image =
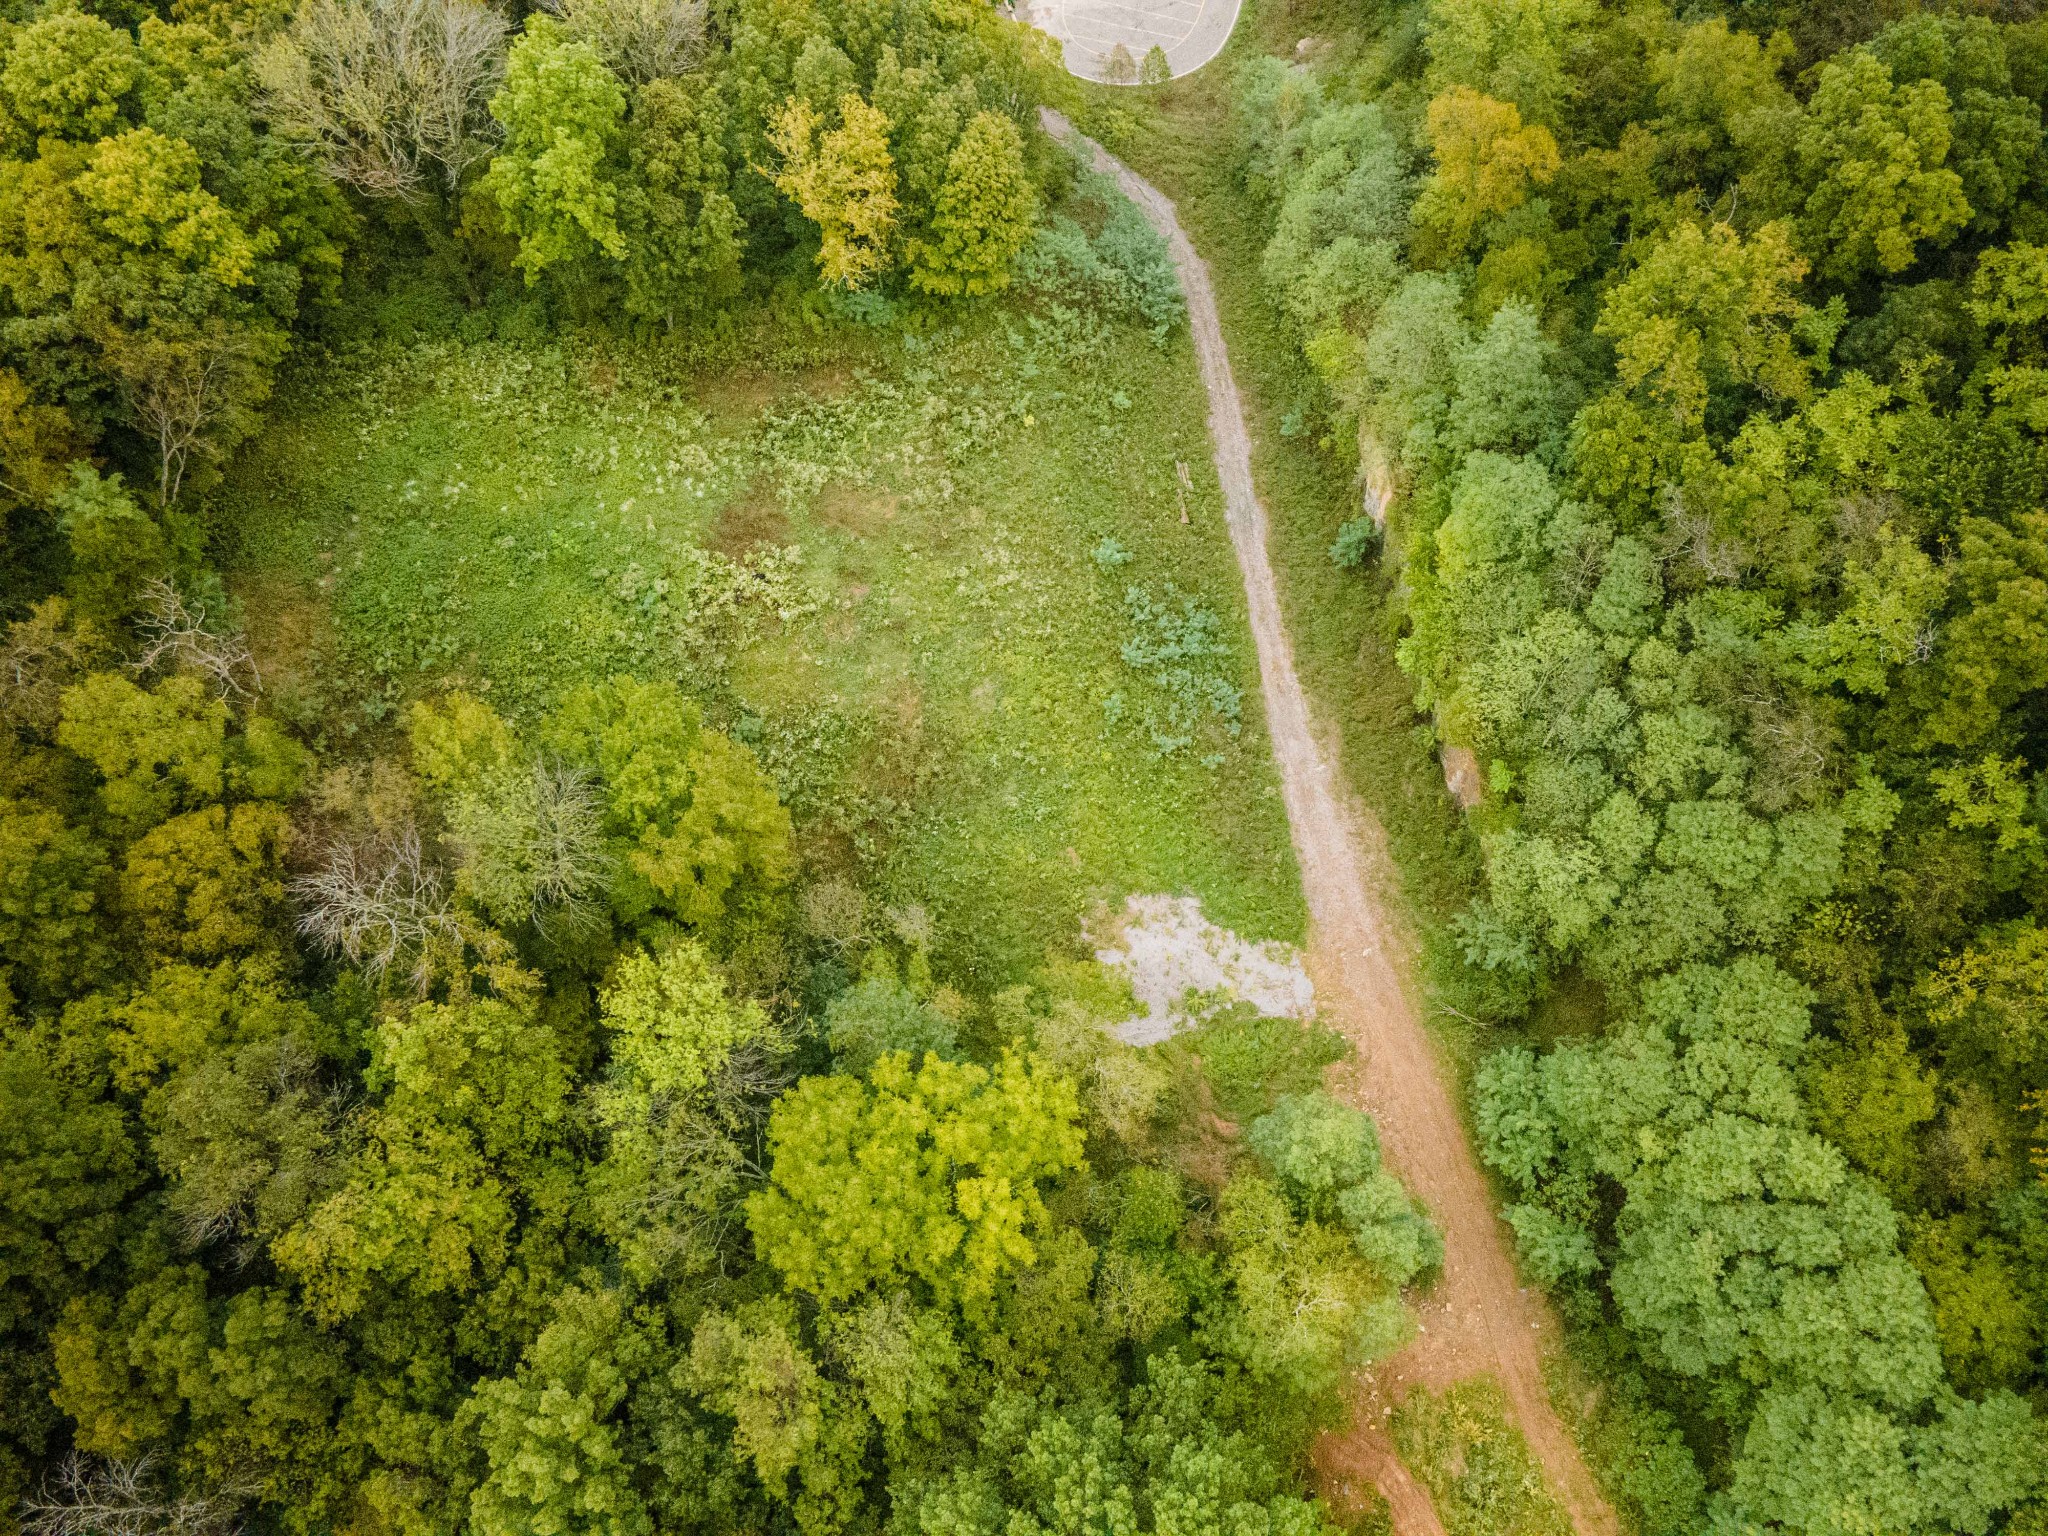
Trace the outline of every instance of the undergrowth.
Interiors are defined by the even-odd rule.
[[[224,544],[266,664],[301,723],[327,739],[388,731],[401,703],[444,686],[469,687],[516,719],[538,713],[579,683],[620,671],[677,678],[769,764],[798,816],[809,866],[933,914],[934,961],[986,986],[1021,977],[1052,947],[1074,945],[1088,910],[1142,889],[1199,894],[1213,918],[1254,938],[1301,938],[1301,899],[1262,724],[1243,704],[1256,663],[1207,448],[1203,398],[1184,328],[1162,336],[1144,315],[1112,322],[1076,296],[1031,291],[985,317],[877,331],[847,324],[840,347],[791,370],[703,369],[686,357],[597,337],[549,342],[376,339],[306,370],[220,500]],[[1111,580],[1094,556],[1106,539],[1125,553]]]
[[[1509,1420],[1505,1396],[1492,1380],[1479,1379],[1454,1385],[1439,1396],[1418,1387],[1396,1409],[1393,1420],[1394,1440],[1404,1462],[1429,1489],[1434,1506],[1449,1536],[1572,1536],[1571,1522],[1550,1491],[1520,1431]]]

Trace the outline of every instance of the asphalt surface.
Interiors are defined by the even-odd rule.
[[[1140,64],[1154,45],[1164,49],[1172,76],[1178,77],[1198,68],[1219,54],[1230,37],[1239,12],[1240,0],[1016,0],[1016,15],[1063,42],[1066,66],[1073,74],[1101,81],[1114,45],[1122,42],[1134,64]]]

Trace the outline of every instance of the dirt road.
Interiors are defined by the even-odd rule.
[[[1483,1372],[1503,1385],[1519,1424],[1581,1536],[1617,1536],[1619,1526],[1551,1405],[1543,1377],[1543,1359],[1556,1327],[1541,1299],[1520,1289],[1502,1227],[1398,960],[1402,937],[1377,894],[1386,889],[1384,839],[1375,821],[1340,786],[1318,741],[1294,663],[1267,551],[1267,518],[1252,481],[1249,439],[1206,266],[1178,224],[1173,203],[1053,111],[1041,109],[1053,136],[1085,148],[1171,244],[1210,406],[1209,420],[1231,535],[1244,578],[1267,719],[1311,919],[1309,966],[1324,1014],[1356,1042],[1355,1097],[1377,1119],[1389,1161],[1444,1230],[1445,1271],[1421,1309],[1421,1332],[1408,1350],[1375,1372],[1352,1432],[1324,1447],[1319,1457],[1327,1472],[1370,1477],[1390,1501],[1398,1536],[1438,1536],[1442,1531],[1426,1491],[1399,1463],[1386,1432],[1384,1413],[1412,1383],[1438,1388]]]

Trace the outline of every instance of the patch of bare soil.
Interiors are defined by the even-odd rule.
[[[898,514],[900,497],[835,480],[826,486],[815,502],[814,515],[825,524],[858,539],[866,539],[885,531]]]
[[[791,522],[769,477],[757,478],[743,493],[720,509],[705,535],[705,546],[732,558],[737,558],[760,546],[780,546],[789,542]]]
[[[1382,1408],[1414,1382],[1438,1386],[1484,1372],[1502,1383],[1515,1418],[1581,1536],[1618,1536],[1619,1525],[1548,1398],[1543,1371],[1545,1352],[1555,1343],[1555,1323],[1542,1299],[1520,1286],[1501,1224],[1408,984],[1410,943],[1383,900],[1394,880],[1382,830],[1339,782],[1319,742],[1297,673],[1267,551],[1267,518],[1252,481],[1249,438],[1205,264],[1180,228],[1171,202],[1053,112],[1041,109],[1048,132],[1089,152],[1169,242],[1186,299],[1195,348],[1210,403],[1210,424],[1231,536],[1244,577],[1266,716],[1311,918],[1308,964],[1325,1018],[1355,1041],[1358,1058],[1341,1087],[1377,1120],[1389,1162],[1442,1228],[1446,1251],[1443,1275],[1423,1303],[1416,1341],[1376,1373],[1354,1410],[1354,1426],[1322,1449],[1318,1461],[1371,1477],[1387,1498],[1400,1536],[1441,1536],[1427,1493],[1393,1453]]]
[[[1188,1001],[1218,994],[1250,1005],[1263,1017],[1307,1019],[1314,1015],[1314,990],[1297,948],[1277,941],[1255,944],[1204,917],[1199,898],[1140,893],[1129,897],[1122,912],[1091,935],[1098,961],[1125,975],[1141,1011],[1115,1027],[1116,1036],[1135,1046],[1161,1042],[1194,1020]]]

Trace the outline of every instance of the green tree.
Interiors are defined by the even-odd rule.
[[[1661,117],[1655,121],[1655,153],[1674,178],[1708,189],[1739,186],[1745,199],[1757,199],[1757,206],[1776,207],[1788,196],[1789,159],[1801,109],[1781,77],[1793,50],[1792,38],[1782,31],[1766,38],[1731,26],[1726,18],[1713,17],[1684,28],[1669,51],[1656,53],[1651,60]]]
[[[1032,234],[1037,210],[1036,192],[1026,172],[1021,135],[1010,118],[984,110],[970,120],[948,159],[944,180],[937,192],[928,236],[914,241],[910,280],[912,285],[932,294],[980,296],[997,291],[1009,285],[1011,264]]]
[[[0,800],[0,953],[8,956],[3,982],[16,995],[39,1001],[88,987],[107,957],[100,893],[108,868],[105,850],[81,830],[68,826],[59,814],[36,805]]]
[[[2036,644],[2048,642],[2048,515],[2028,511],[2012,519],[2010,526],[1975,516],[1962,518],[1957,531],[1959,558],[1953,563],[1951,588],[1959,609],[1947,622],[1943,641],[1923,675],[1909,674],[1905,686],[1920,719],[1919,733],[1922,743],[1970,750],[1995,731],[2007,709],[2048,680],[2048,666]]]
[[[631,923],[659,910],[699,928],[718,928],[739,899],[775,891],[791,876],[790,818],[750,748],[702,725],[701,709],[672,685],[621,678],[574,694],[543,728],[543,743],[596,773],[605,790],[604,827],[617,861],[610,891],[615,910]]]
[[[2016,1072],[2030,1086],[2048,1083],[2048,936],[2031,916],[1989,931],[1923,978],[1920,988],[1930,1022],[1963,1049],[1988,1057],[2001,1071]]]
[[[154,1157],[169,1183],[166,1205],[194,1246],[221,1239],[266,1246],[303,1218],[310,1206],[331,1192],[339,1160],[341,1129],[314,1043],[301,1033],[289,1032],[218,1046],[176,1072],[148,1100],[145,1111]]]
[[[1406,1330],[1406,1317],[1382,1276],[1358,1254],[1350,1238],[1338,1228],[1295,1218],[1278,1188],[1253,1174],[1241,1173],[1226,1184],[1219,1202],[1219,1232],[1227,1248],[1222,1268],[1230,1284],[1228,1299],[1208,1309],[1200,1321],[1203,1338],[1220,1356],[1238,1363],[1261,1388],[1265,1411],[1302,1427],[1324,1414],[1346,1373],[1395,1347]]]
[[[830,1385],[820,1380],[816,1364],[796,1337],[792,1308],[780,1297],[753,1303],[732,1314],[713,1312],[694,1331],[687,1371],[689,1380],[714,1408],[735,1420],[734,1450],[749,1459],[761,1480],[773,1493],[784,1493],[788,1479],[817,1444],[823,1431],[824,1403]]]
[[[1618,374],[1625,388],[1639,389],[1667,409],[1682,430],[1698,430],[1712,390],[1741,384],[1780,399],[1801,400],[1810,388],[1811,363],[1795,344],[1799,322],[1810,312],[1797,293],[1807,265],[1795,252],[1785,224],[1766,224],[1747,240],[1729,225],[1683,223],[1661,241],[1605,298],[1595,330],[1615,342]]]
[[[1581,0],[1431,0],[1425,38],[1430,60],[1425,84],[1435,94],[1450,88],[1471,88],[1512,105],[1537,123],[1555,121],[1571,92],[1566,59],[1594,14],[1594,7]]]
[[[620,959],[600,997],[601,1014],[610,1032],[612,1070],[623,1088],[656,1097],[684,1100],[700,1093],[737,1050],[762,1044],[771,1037],[771,1024],[757,1003],[731,998],[725,979],[698,944],[684,939],[670,945],[657,956],[634,950]]]
[[[209,696],[197,678],[176,676],[147,691],[117,673],[105,672],[87,677],[64,695],[57,741],[96,769],[102,779],[101,800],[116,826],[133,834],[159,822],[177,810],[216,800],[227,790],[227,707]]]
[[[945,1058],[958,1054],[955,1022],[920,998],[893,976],[872,976],[841,992],[827,1007],[824,1019],[825,1033],[840,1071],[865,1076],[882,1057],[893,1052],[905,1052],[915,1061],[929,1052]]]
[[[46,1406],[52,1371],[49,1337],[57,1312],[112,1253],[120,1237],[122,1206],[145,1173],[122,1110],[79,1083],[45,1052],[10,1028],[0,1047],[0,1152],[10,1173],[0,1184],[0,1380],[7,1388],[10,1402],[0,1413],[0,1485],[11,1498],[28,1490],[32,1467],[51,1443],[56,1427]]]
[[[265,957],[201,966],[175,962],[157,966],[118,1003],[107,993],[74,1005],[66,1018],[66,1027],[94,1036],[118,1087],[127,1093],[143,1093],[173,1075],[204,1064],[212,1055],[245,1045],[290,1037],[315,1038],[320,1032],[308,1007],[281,989],[275,966]]]
[[[1565,418],[1553,369],[1556,348],[1541,332],[1537,314],[1523,301],[1512,298],[1496,310],[1479,336],[1456,359],[1453,370],[1454,388],[1445,425],[1446,446],[1455,452],[1484,448],[1528,453],[1554,439]]]
[[[626,92],[590,44],[573,40],[552,16],[534,15],[507,58],[504,83],[491,102],[491,113],[506,132],[481,184],[519,240],[518,264],[531,284],[548,268],[599,254],[619,261],[627,256],[627,241],[619,223],[625,143]]]
[[[1797,140],[1797,161],[1809,190],[1801,227],[1822,274],[1845,282],[1872,271],[1899,272],[1911,264],[1922,242],[1941,245],[1972,217],[1957,173],[1946,166],[1952,135],[1949,96],[1935,79],[1895,85],[1889,70],[1873,53],[1854,51],[1820,65],[1819,82]]]
[[[1074,1086],[1029,1057],[1005,1056],[994,1069],[927,1056],[919,1066],[900,1053],[878,1060],[867,1083],[840,1076],[806,1079],[777,1104],[768,1129],[774,1183],[748,1200],[748,1221],[761,1252],[792,1285],[834,1302],[915,1277],[945,1302],[985,1303],[999,1278],[1038,1257],[1033,1235],[1048,1222],[1038,1182],[1080,1165],[1082,1153]]]
[[[635,94],[630,129],[631,184],[636,196],[628,211],[627,304],[634,315],[669,326],[680,316],[704,316],[737,295],[740,288],[743,224],[730,193],[730,174],[724,146],[729,112],[716,82],[658,79],[641,86]]]
[[[1926,79],[1940,83],[1948,98],[1953,139],[1947,166],[1955,171],[1972,212],[1971,228],[1988,233],[1998,228],[2016,204],[2042,142],[2041,107],[2015,91],[2010,63],[2001,30],[1987,18],[1923,14],[1891,23],[1869,46],[1900,87]]]
[[[122,907],[139,921],[145,946],[153,955],[206,961],[272,946],[285,922],[283,862],[292,844],[293,828],[287,813],[274,804],[257,802],[228,807],[213,805],[167,820],[142,835],[127,851],[118,886]]]
[[[497,1278],[510,1257],[523,1215],[536,1208],[558,1210],[573,1188],[573,1171],[559,1147],[569,1115],[570,1073],[558,1035],[519,1006],[495,998],[455,1004],[422,1003],[379,1024],[364,1081],[380,1098],[361,1123],[362,1142],[336,1189],[271,1246],[278,1264],[300,1282],[313,1315],[332,1324],[361,1312],[378,1287],[399,1288],[419,1296],[468,1292]]]
[[[144,70],[132,37],[99,17],[74,10],[55,9],[26,25],[4,47],[4,62],[0,62],[0,95],[20,133],[30,140],[47,137],[84,143],[109,135],[132,118]]]
[[[88,464],[79,461],[70,467],[69,483],[54,488],[51,498],[70,543],[72,566],[66,585],[71,606],[86,621],[107,626],[132,616],[144,583],[163,574],[171,561],[168,542],[161,526],[137,505],[118,475],[105,476]]]
[[[492,1470],[469,1500],[476,1530],[484,1536],[547,1536],[572,1530],[607,1536],[650,1536],[655,1524],[636,1485],[635,1470],[614,1417],[654,1358],[660,1337],[631,1313],[618,1292],[575,1289],[556,1297],[553,1319],[528,1349],[515,1376],[480,1382],[468,1407]]]
[[[1667,1369],[1712,1383],[1705,1401],[1744,1431],[1731,1493],[1751,1517],[1802,1530],[1855,1529],[1858,1520],[1896,1529],[1984,1528],[1992,1512],[2027,1496],[2033,1427],[2006,1405],[1956,1405],[1943,1386],[1933,1315],[1918,1277],[1897,1252],[1898,1219],[1874,1188],[1846,1170],[1837,1151],[1806,1130],[1794,1072],[1807,1045],[1810,995],[1764,958],[1744,958],[1725,968],[1692,967],[1644,986],[1642,1015],[1596,1046],[1563,1048],[1538,1062],[1524,1052],[1504,1052],[1484,1066],[1477,1086],[1480,1128],[1488,1160],[1566,1223],[1583,1222],[1595,1207],[1595,1180],[1614,1180],[1624,1199],[1613,1226],[1612,1288],[1623,1318]]]

